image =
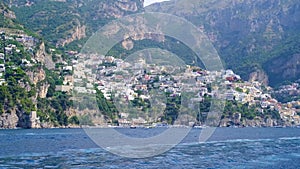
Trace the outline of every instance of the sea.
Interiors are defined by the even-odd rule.
[[[70,168],[75,169],[92,169],[96,168],[111,169],[194,169],[243,169],[296,169],[300,168],[300,128],[217,128],[211,137],[206,142],[198,142],[199,135],[203,129],[192,129],[186,137],[177,145],[168,151],[164,153],[151,157],[143,158],[128,158],[113,154],[98,146],[83,129],[30,129],[0,130],[0,169],[39,168],[44,168],[48,169],[59,168],[66,169]],[[139,128],[133,129],[125,128],[115,129],[115,130],[129,137],[151,137],[167,129],[161,128]]]

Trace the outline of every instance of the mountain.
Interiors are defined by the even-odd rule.
[[[187,19],[204,31],[212,42],[219,53],[227,69],[232,69],[241,75],[244,80],[258,80],[264,83],[272,86],[276,86],[285,81],[295,81],[300,78],[299,54],[300,54],[299,40],[300,35],[299,2],[292,0],[259,0],[255,1],[251,0],[225,0],[221,1],[213,0],[172,0],[147,6],[144,10],[155,12],[161,12],[173,14]],[[143,0],[117,0],[113,1],[105,0],[52,0],[48,1],[38,0],[4,0],[14,11],[17,19],[27,28],[39,34],[53,45],[60,48],[66,48],[70,50],[80,50],[83,45],[93,32],[97,31],[99,28],[113,19],[127,15],[143,11]]]
[[[58,47],[68,45],[75,41],[78,43],[73,43],[73,47],[77,45],[80,40],[82,45],[90,35],[112,19],[119,18],[125,15],[132,14],[141,11],[143,7],[143,0],[113,0],[115,1],[107,0],[46,0],[6,0],[6,2],[14,11],[18,20],[31,30],[36,32],[50,42]]]
[[[154,4],[146,8],[146,11],[170,13],[185,18],[203,30],[208,36],[218,51],[220,56],[223,60],[227,68],[232,69],[239,74],[245,79],[258,80],[270,85],[275,86],[285,81],[294,81],[300,78],[300,64],[299,60],[300,48],[300,1],[288,0],[229,0],[217,1],[219,0],[173,0],[171,1]]]

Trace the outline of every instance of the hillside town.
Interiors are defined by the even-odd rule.
[[[135,107],[140,111],[148,112],[133,115],[131,113],[132,109],[125,109],[119,110],[118,124],[122,126],[131,124],[148,125],[149,123],[162,122],[163,111],[158,110],[155,117],[149,118],[149,113],[150,105],[155,108],[155,105],[151,105],[151,91],[157,90],[165,94],[171,98],[181,97],[182,92],[194,92],[190,98],[190,102],[202,102],[208,97],[213,97],[217,94],[212,88],[211,84],[218,79],[222,79],[222,84],[218,84],[226,87],[226,92],[222,93],[223,100],[239,102],[241,104],[256,107],[256,111],[263,113],[270,110],[279,113],[280,117],[284,122],[280,125],[295,126],[300,125],[300,101],[296,99],[285,103],[282,103],[273,97],[273,93],[292,93],[297,96],[299,93],[299,81],[282,87],[275,91],[271,87],[265,86],[257,81],[246,82],[242,80],[240,76],[236,74],[231,70],[225,70],[218,72],[213,72],[205,70],[195,66],[184,65],[184,66],[160,64],[158,60],[156,63],[151,63],[143,57],[137,58],[132,61],[125,60],[111,56],[91,55],[80,54],[74,51],[68,51],[67,54],[71,59],[65,61],[61,60],[57,61],[54,70],[61,76],[62,84],[56,84],[55,90],[59,92],[65,92],[69,94],[76,93],[82,95],[89,94],[96,95],[99,90],[106,100],[113,102],[123,104],[134,103]],[[7,85],[5,78],[6,70],[8,66],[5,61],[6,55],[19,54],[23,49],[33,53],[39,40],[33,37],[20,32],[6,33],[0,32],[4,47],[3,51],[0,55],[0,85]],[[22,58],[19,66],[24,67],[31,67],[40,61],[32,57]],[[40,120],[35,111],[31,112],[31,121],[35,122]],[[164,106],[164,104],[162,103],[156,103],[161,110]],[[197,114],[191,121],[196,123],[197,119]],[[13,41],[19,42],[23,46],[17,46]],[[102,123],[95,121],[94,125],[104,125]],[[12,65],[11,69],[17,69],[17,66]],[[50,49],[50,52],[55,53],[55,49]],[[270,126],[275,126],[279,124],[275,123]]]
[[[226,86],[226,92],[222,95],[228,101],[233,101],[250,106],[256,106],[262,114],[266,111],[271,110],[279,113],[281,119],[289,126],[296,126],[300,124],[300,101],[294,101],[286,103],[281,103],[271,96],[272,88],[264,85],[257,81],[248,82],[242,80],[240,76],[236,74],[231,70],[226,70],[219,72],[210,72],[194,66],[178,67],[176,76],[167,71],[171,66],[155,64],[147,64],[146,59],[138,58],[133,62],[130,63],[125,60],[119,59],[112,56],[102,56],[94,55],[88,56],[83,55],[78,57],[85,59],[78,61],[73,61],[74,65],[65,67],[65,69],[74,70],[74,79],[70,80],[70,77],[65,78],[64,85],[57,88],[64,91],[70,91],[74,85],[74,91],[83,94],[95,94],[96,91],[94,87],[96,83],[97,89],[101,91],[107,100],[117,101],[113,98],[121,98],[124,102],[131,102],[137,99],[147,103],[147,100],[151,100],[151,90],[156,89],[162,92],[167,93],[169,97],[181,96],[182,91],[187,89],[195,92],[190,101],[195,100],[200,102],[204,100],[206,96],[211,96],[215,95],[214,91],[209,86],[218,78],[224,79],[221,85]],[[143,125],[149,123],[146,117],[142,117],[130,118],[130,113],[126,112],[120,112],[121,116],[119,120],[119,124],[128,124],[137,123]],[[299,91],[299,87],[296,83],[292,85],[294,89]],[[188,79],[193,79],[194,83],[183,83]],[[290,88],[283,88],[280,90],[290,90]],[[142,106],[139,110],[145,110]]]
[[[6,68],[5,62],[6,60],[5,55],[21,54],[21,50],[26,51],[33,53],[34,51],[35,46],[38,44],[39,40],[31,36],[27,35],[21,31],[18,31],[10,33],[5,33],[5,31],[0,31],[1,39],[1,40],[4,44],[3,53],[0,53],[0,84],[4,84],[5,82],[4,76],[5,72],[5,66]],[[23,58],[20,66],[25,66],[29,67],[34,65],[33,64],[38,62],[33,58]],[[16,41],[23,45],[22,46],[18,46],[13,42]]]

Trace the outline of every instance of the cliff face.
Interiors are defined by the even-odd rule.
[[[249,119],[241,119],[240,113],[238,117],[226,118],[222,119],[219,126],[222,127],[238,126],[243,127],[272,127],[284,124],[281,120],[278,120],[270,118],[263,119],[259,117],[255,117],[257,118],[251,120]],[[291,126],[293,125],[286,124],[284,125]]]
[[[67,39],[62,39],[61,42],[58,42],[57,46],[62,45],[60,46],[64,46],[71,43],[72,42],[76,40],[80,40],[86,37],[86,26],[82,25],[84,26],[77,26],[73,31],[70,36],[71,37],[65,38]]]
[[[299,54],[294,54],[289,57],[283,56],[281,56],[271,60],[265,64],[265,66],[272,81],[278,81],[282,80],[283,82],[285,79],[298,80],[300,77],[300,54],[298,53]]]
[[[27,107],[24,107],[20,105],[17,105],[13,107],[8,107],[4,110],[6,111],[0,115],[0,128],[14,128],[18,127],[25,128],[38,128],[42,127],[38,117],[36,111],[30,111],[23,109]],[[43,81],[47,78],[46,77],[45,71],[41,68],[34,69],[36,70],[26,72],[26,74],[32,86],[27,83],[25,83],[19,82],[19,86],[29,92],[32,90],[36,89],[37,91],[36,95],[31,96],[30,101],[31,99],[35,107],[37,107],[38,102],[37,98],[46,98],[47,93],[50,85],[46,82]],[[19,99],[18,102],[22,102]]]
[[[23,128],[41,128],[41,125],[39,120],[36,115],[36,113],[35,111],[27,113],[28,112],[24,112],[20,109],[18,108],[14,108],[9,111],[11,112],[7,112],[0,115],[0,129],[13,129],[18,127]]]
[[[46,98],[48,90],[50,86],[51,85],[47,83],[43,83],[39,88],[38,95],[40,98]]]
[[[37,85],[38,82],[45,80],[46,76],[45,71],[41,68],[38,69],[33,71],[28,71],[27,74],[30,79],[31,82],[35,85]]]
[[[54,69],[55,67],[55,65],[50,54],[47,53],[45,48],[45,44],[43,41],[39,46],[37,51],[34,57],[38,62],[43,64],[47,67],[46,68],[50,69]]]
[[[267,86],[269,83],[268,76],[263,70],[259,69],[254,72],[250,73],[249,78],[248,82],[249,81],[251,82],[255,81],[258,81]]]
[[[26,74],[27,74],[30,80],[34,85],[36,88],[37,86],[37,96],[39,96],[41,98],[46,98],[47,93],[50,86],[47,82],[44,81],[46,78],[45,70],[41,68],[37,68],[36,70],[27,72]],[[34,98],[37,99],[37,98],[38,97]],[[40,83],[39,85],[37,84]]]
[[[300,53],[299,43],[300,44],[299,36],[300,24],[299,16],[300,14],[300,1],[286,0],[259,0],[255,1],[251,0],[226,0],[222,1],[214,0],[207,1],[199,0],[176,0],[152,5],[146,8],[146,11],[161,12],[169,13],[183,17],[190,21],[201,28],[213,43],[219,53],[220,57],[224,60],[226,67],[232,69],[243,77],[246,81],[252,72],[256,72],[257,67],[261,68],[266,72],[267,76],[275,76],[279,78],[268,77],[271,85],[275,85],[285,80],[292,80],[296,77],[300,77],[299,71],[295,69],[296,65],[291,63],[279,65],[278,62],[285,63],[290,62],[287,60],[296,61],[291,57]],[[263,78],[264,82],[267,82],[266,78]]]
[[[7,129],[11,128],[15,128],[17,127],[19,118],[18,117],[15,111],[10,112],[12,113],[5,113],[1,115],[0,116],[0,128],[4,128]]]

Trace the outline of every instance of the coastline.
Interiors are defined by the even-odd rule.
[[[137,126],[134,128],[132,128],[128,126],[66,126],[54,127],[36,128],[23,128],[19,127],[13,128],[0,128],[0,132],[2,130],[33,130],[52,129],[90,129],[88,128],[95,129],[146,129],[165,128],[185,128],[198,129],[209,128],[209,126],[196,126],[190,127],[192,126],[176,125],[170,125],[166,126],[154,126],[150,127],[146,126]],[[225,126],[212,127],[215,128],[257,128],[300,128],[300,125],[296,125],[294,126],[230,126],[224,127]]]

